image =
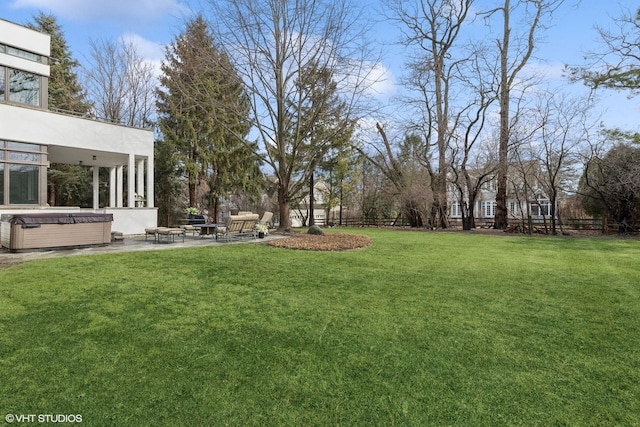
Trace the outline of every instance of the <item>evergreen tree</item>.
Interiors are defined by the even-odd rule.
[[[251,128],[248,120],[249,104],[241,82],[226,55],[217,48],[202,15],[187,23],[185,31],[167,48],[165,60],[162,65],[157,105],[160,128],[166,141],[174,145],[177,151],[176,164],[188,180],[188,201],[190,206],[197,206],[196,187],[198,182],[208,181],[210,189],[209,198],[216,218],[220,198],[234,190],[248,190],[255,184],[260,175],[258,158],[253,154],[255,148],[244,139]]]
[[[28,23],[27,27],[42,32],[51,36],[51,56],[50,75],[48,83],[48,104],[49,108],[62,110],[85,114],[89,112],[91,105],[87,102],[85,93],[78,81],[78,77],[74,70],[78,66],[78,62],[71,55],[62,29],[54,15],[48,15],[41,12],[33,18],[34,23]],[[48,201],[50,205],[76,205],[83,206],[90,205],[92,195],[91,186],[81,185],[92,182],[90,169],[76,165],[53,163],[48,172]]]
[[[182,189],[176,169],[177,159],[177,152],[173,144],[165,140],[160,139],[155,141],[154,148],[154,176],[155,202],[158,209],[158,225],[163,226],[170,226],[175,223],[177,219],[185,216],[179,198]]]
[[[79,64],[72,56],[67,45],[64,33],[55,16],[40,13],[33,18],[34,22],[27,25],[28,27],[51,36],[51,61],[48,94],[48,101],[49,107],[84,114],[89,112],[91,105],[86,99],[86,94],[78,81],[78,77],[74,70]]]
[[[288,108],[290,131],[297,135],[292,135],[291,140],[299,139],[300,143],[292,155],[299,161],[291,162],[291,176],[298,178],[291,182],[290,190],[293,196],[308,197],[309,226],[314,225],[315,179],[316,169],[320,168],[329,171],[333,162],[328,156],[330,151],[340,151],[348,146],[354,127],[353,123],[343,118],[348,106],[338,97],[337,84],[333,79],[330,70],[311,63],[302,69],[296,82],[298,90],[287,104]],[[306,182],[308,186],[308,192],[301,190]],[[275,157],[275,153],[270,153],[271,157]]]

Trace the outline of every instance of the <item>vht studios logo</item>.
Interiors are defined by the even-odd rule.
[[[36,423],[34,422],[43,423],[82,423],[82,415],[78,414],[9,414],[5,415],[5,421],[8,423]]]

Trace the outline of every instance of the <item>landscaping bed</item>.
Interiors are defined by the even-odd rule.
[[[336,251],[353,250],[368,247],[371,243],[371,239],[367,236],[343,233],[326,233],[323,235],[314,235],[303,233],[293,233],[290,238],[271,241],[269,245],[282,248],[318,251]]]

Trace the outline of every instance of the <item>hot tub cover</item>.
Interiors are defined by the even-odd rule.
[[[85,213],[40,213],[38,214],[16,214],[12,216],[10,220],[11,224],[23,225],[42,224],[66,224],[83,223],[106,222],[113,222],[113,214]]]

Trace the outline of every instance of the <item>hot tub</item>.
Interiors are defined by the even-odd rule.
[[[18,214],[2,216],[0,236],[2,247],[11,251],[32,250],[51,248],[67,248],[109,244],[111,240],[111,226],[113,219],[113,214],[83,213],[38,213],[36,214]]]

